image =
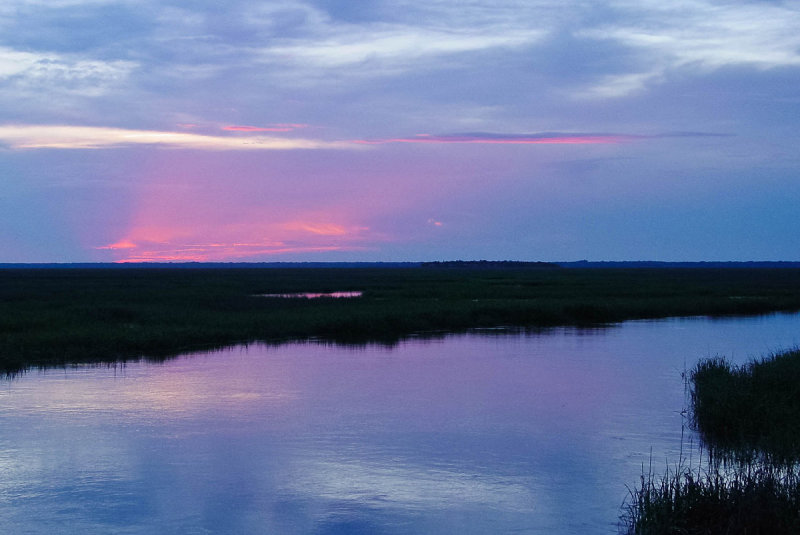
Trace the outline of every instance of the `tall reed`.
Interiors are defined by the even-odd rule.
[[[679,465],[668,469],[659,477],[649,470],[641,476],[640,484],[632,490],[621,518],[621,531],[628,535],[662,535],[673,534],[786,535],[800,533],[800,474],[796,465],[791,467],[752,462],[733,465],[716,464],[691,466]]]

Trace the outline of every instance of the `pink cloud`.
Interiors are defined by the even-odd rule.
[[[292,222],[283,225],[283,228],[287,230],[301,231],[323,236],[342,236],[348,234],[348,230],[340,225],[329,223],[318,223],[296,222]]]
[[[190,221],[182,219],[187,207],[183,205],[186,198],[146,197],[140,213],[136,216],[124,238],[112,244],[96,248],[112,251],[116,262],[191,262],[230,261],[293,254],[364,250],[367,228],[350,224],[311,220],[283,222],[260,218],[255,214],[236,223],[226,222],[227,214],[204,210],[202,221]],[[205,203],[199,198],[189,200],[189,208]]]
[[[280,123],[278,124],[273,124],[265,127],[245,125],[231,125],[222,127],[222,130],[240,132],[286,132],[301,128],[307,127],[309,125],[298,123]]]
[[[412,137],[379,139],[375,140],[354,140],[353,143],[368,144],[408,143],[437,144],[452,144],[457,143],[470,144],[607,144],[620,143],[639,139],[643,136],[619,134],[558,133],[510,134],[475,133],[463,133],[444,135],[418,134]]]
[[[95,247],[95,249],[106,249],[110,250],[125,249],[130,249],[138,247],[134,243],[126,239],[124,239],[117,242],[103,246]]]
[[[223,126],[222,129],[227,131],[248,132],[286,132],[291,130],[291,128],[285,127],[262,127],[242,125]]]
[[[284,244],[214,244],[213,247],[167,248],[149,248],[145,250],[133,252],[114,261],[118,263],[127,262],[197,262],[230,261],[261,256],[277,256],[295,253],[304,253],[364,250],[364,247],[355,246]]]

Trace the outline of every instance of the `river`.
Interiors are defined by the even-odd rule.
[[[558,328],[534,333],[487,331],[425,339],[413,337],[395,346],[344,347],[310,342],[276,346],[256,345],[182,356],[165,362],[35,371],[0,382],[0,534],[256,534],[393,534],[482,533],[617,534],[621,503],[651,462],[656,472],[692,452],[693,435],[684,428],[685,391],[681,374],[704,356],[726,355],[736,362],[794,346],[800,341],[800,314],[721,319],[693,318],[629,322],[601,329]]]

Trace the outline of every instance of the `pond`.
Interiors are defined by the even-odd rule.
[[[308,299],[331,298],[352,298],[361,297],[364,293],[361,291],[336,291],[334,292],[325,292],[321,293],[317,292],[282,293],[272,294],[258,294],[257,297],[297,299]]]
[[[487,533],[616,534],[621,504],[651,460],[657,471],[680,456],[685,393],[681,373],[701,358],[722,353],[738,361],[795,345],[800,339],[800,316],[794,314],[728,319],[697,318],[629,322],[600,330],[556,329],[535,333],[476,332],[430,339],[409,339],[395,346],[342,347],[308,342],[271,346],[260,345],[181,357],[165,362],[33,372],[0,383],[0,533],[121,534],[197,534],[216,533],[345,534]]]

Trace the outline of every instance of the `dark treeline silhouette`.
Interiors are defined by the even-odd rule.
[[[479,269],[487,269],[508,268],[512,269],[521,268],[527,269],[532,268],[561,268],[558,264],[549,262],[535,261],[489,261],[485,260],[469,261],[458,260],[456,261],[443,261],[425,262],[421,263],[421,267],[426,268],[456,268]]]

